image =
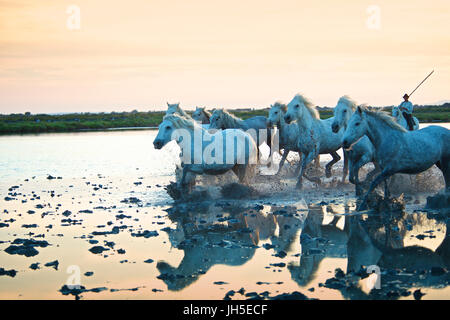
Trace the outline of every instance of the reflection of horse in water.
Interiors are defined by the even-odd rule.
[[[321,263],[323,259],[327,257],[334,258],[344,258],[346,254],[346,247],[348,236],[345,229],[345,218],[342,216],[334,216],[334,209],[343,209],[337,208],[332,204],[327,206],[310,206],[308,216],[301,231],[300,241],[301,249],[301,255],[299,263],[291,263],[287,266],[291,274],[291,278],[302,287],[308,286],[314,279]],[[349,207],[344,207],[345,212],[348,212]]]
[[[381,293],[386,293],[392,290],[402,290],[406,292],[410,288],[439,286],[449,281],[450,277],[449,273],[441,276],[431,276],[429,271],[433,268],[450,268],[450,234],[449,225],[426,217],[419,214],[410,215],[403,212],[396,216],[386,214],[387,218],[374,217],[364,220],[358,216],[348,218],[349,234],[349,239],[347,247],[348,255],[348,261],[347,272],[360,270],[361,266],[377,265],[382,269],[393,270],[394,272],[382,273],[381,291],[376,290],[373,294],[364,292],[358,287],[340,290],[345,298],[362,299],[374,298]],[[441,243],[434,241],[418,240],[421,245],[413,244],[408,245],[407,242],[411,242],[411,233],[406,229],[415,228],[413,234],[425,234],[430,230],[445,230],[445,235],[438,239]],[[405,272],[407,276],[397,273],[398,269]],[[409,228],[405,228],[401,226],[406,224]]]
[[[170,241],[173,246],[184,251],[184,257],[178,266],[174,267],[163,261],[157,262],[157,268],[161,273],[159,277],[167,284],[169,290],[177,291],[185,288],[195,282],[201,275],[206,273],[212,266],[220,264],[232,266],[242,265],[252,258],[259,242],[267,239],[276,240],[284,248],[289,247],[293,239],[290,235],[301,227],[301,223],[290,220],[290,226],[293,231],[287,232],[283,231],[279,232],[278,220],[284,221],[282,217],[270,211],[270,207],[265,207],[261,210],[256,210],[233,206],[223,208],[213,205],[198,207],[188,212],[173,212],[169,217],[178,226],[168,232]],[[288,213],[290,209],[283,208]],[[290,210],[296,211],[297,207]]]

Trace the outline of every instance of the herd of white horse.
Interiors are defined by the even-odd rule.
[[[290,151],[297,152],[301,160],[296,172],[298,176],[297,188],[302,189],[302,177],[320,184],[320,178],[308,177],[305,171],[308,165],[316,158],[316,165],[320,165],[319,155],[329,153],[333,160],[326,164],[325,176],[330,177],[332,166],[341,159],[337,152],[342,147],[344,156],[343,183],[349,171],[349,181],[356,185],[357,194],[360,187],[358,172],[361,167],[370,162],[376,167],[367,177],[379,173],[372,181],[358,209],[365,209],[368,196],[381,182],[385,181],[385,198],[390,194],[386,179],[397,173],[418,174],[435,165],[443,172],[446,191],[450,191],[450,130],[440,126],[429,126],[419,130],[419,123],[415,117],[415,131],[408,131],[406,122],[398,108],[394,107],[391,116],[384,112],[357,105],[349,96],[342,96],[335,107],[333,117],[323,120],[313,103],[303,95],[297,94],[287,105],[279,102],[272,105],[269,111],[268,117],[258,116],[243,120],[222,109],[216,109],[211,113],[202,108],[197,108],[190,117],[178,104],[168,104],[168,109],[154,141],[154,148],[160,149],[173,139],[180,145],[184,161],[182,161],[183,171],[180,186],[185,185],[186,173],[218,175],[233,169],[241,183],[247,183],[253,167],[260,161],[258,147],[265,142],[271,149],[273,138],[277,136],[278,149],[283,151],[277,175],[281,170]],[[207,152],[214,141],[216,149],[212,154]],[[226,161],[216,161],[225,154],[227,157]],[[188,135],[175,134],[180,130],[184,130]],[[217,142],[220,142],[220,156],[217,151]],[[265,134],[249,134],[251,130]],[[271,150],[269,159],[275,150]]]

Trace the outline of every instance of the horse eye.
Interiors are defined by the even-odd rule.
[[[348,110],[344,110],[344,113],[348,112],[346,111]]]
[[[170,125],[165,128],[169,130],[171,129],[171,126]]]
[[[276,114],[278,114],[278,111],[275,111],[277,112],[273,112]]]
[[[299,108],[299,105],[297,103],[296,108]]]
[[[359,126],[361,124],[359,122],[355,124],[355,126]]]

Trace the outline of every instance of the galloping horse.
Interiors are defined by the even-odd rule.
[[[298,147],[303,154],[302,161],[302,165],[296,188],[302,189],[302,177],[307,165],[320,154],[329,154],[334,158],[326,166],[326,177],[331,177],[331,169],[333,165],[341,159],[336,151],[341,148],[343,129],[336,134],[332,132],[331,125],[334,119],[330,118],[325,120],[321,120],[318,112],[310,100],[299,94],[297,94],[288,105],[288,108],[284,118],[288,124],[297,120],[298,132],[297,130],[298,140]],[[348,163],[346,154],[344,151],[344,161],[343,182],[348,172]]]
[[[367,136],[364,136],[350,147],[347,151],[349,162],[349,181],[355,185],[357,196],[361,193],[359,177],[359,171],[361,167],[370,162],[374,162],[375,169],[366,176],[371,177],[378,169],[378,165],[375,159],[375,149]],[[342,128],[346,129],[349,121],[353,113],[356,109],[356,102],[347,96],[342,96],[334,109],[334,120],[332,124],[332,131],[337,134]]]
[[[222,109],[214,110],[210,119],[210,128],[213,129],[239,129],[250,132],[253,131],[252,134],[257,135],[253,137],[258,147],[263,143],[266,142],[270,149],[270,154],[269,158],[272,159],[272,151],[271,147],[272,131],[270,128],[267,128],[267,118],[263,116],[257,116],[244,120],[237,117]],[[261,131],[265,132],[261,135]],[[259,152],[258,154],[258,160],[259,158]]]
[[[408,124],[406,120],[403,115],[403,112],[401,112],[399,107],[398,106],[394,106],[392,109],[392,115],[400,125],[406,129],[408,129]],[[412,117],[414,123],[413,130],[418,130],[419,128],[419,122],[417,118],[416,117]]]
[[[420,130],[414,131],[408,131],[402,127],[390,116],[384,112],[378,111],[370,111],[363,107],[358,107],[352,116],[349,122],[343,138],[343,145],[346,149],[366,134],[375,148],[376,152],[376,158],[383,171],[372,182],[358,210],[364,210],[367,206],[367,200],[369,195],[378,184],[385,180],[385,198],[389,197],[389,192],[386,179],[397,173],[417,174],[426,170],[435,164],[443,173],[447,192],[450,191],[450,130],[439,126],[430,126]]]
[[[196,110],[193,112],[192,117],[193,119],[202,124],[209,124],[210,122],[211,113],[207,111],[206,111],[204,107],[196,107]]]
[[[300,162],[296,170],[296,174],[300,172],[302,154],[298,146],[298,128],[296,124],[287,124],[284,119],[284,116],[287,110],[287,105],[277,102],[272,105],[269,111],[269,115],[267,119],[267,126],[270,127],[276,126],[278,128],[279,136],[279,148],[284,150],[279,166],[278,170],[277,175],[281,172],[283,166],[290,151],[298,152],[300,158]],[[320,155],[315,159],[316,167],[320,166]]]
[[[241,130],[235,129],[221,130],[211,134],[192,119],[188,119],[175,115],[168,115],[163,118],[163,122],[159,126],[159,131],[153,143],[156,150],[160,149],[172,140],[175,140],[182,150],[182,164],[183,170],[180,185],[184,186],[187,173],[216,175],[221,174],[231,170],[238,176],[240,182],[244,183],[248,183],[250,169],[256,165],[257,161],[257,148],[255,143],[250,135]]]

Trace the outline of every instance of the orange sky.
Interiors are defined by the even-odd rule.
[[[149,110],[164,109],[166,101],[179,102],[188,109],[197,105],[212,107],[265,107],[277,100],[288,102],[296,92],[303,92],[317,104],[334,106],[341,95],[349,94],[359,102],[374,105],[399,104],[402,94],[410,91],[434,68],[436,74],[411,98],[414,103],[432,103],[450,98],[450,0],[398,0],[394,1],[336,0],[307,1],[295,0],[224,0],[136,0],[120,1],[98,0],[0,0],[0,113],[21,112],[47,112]],[[65,10],[71,3],[81,8],[81,30],[69,30],[66,26],[68,15]],[[366,27],[367,6],[377,4],[381,10],[381,30],[372,30]]]

